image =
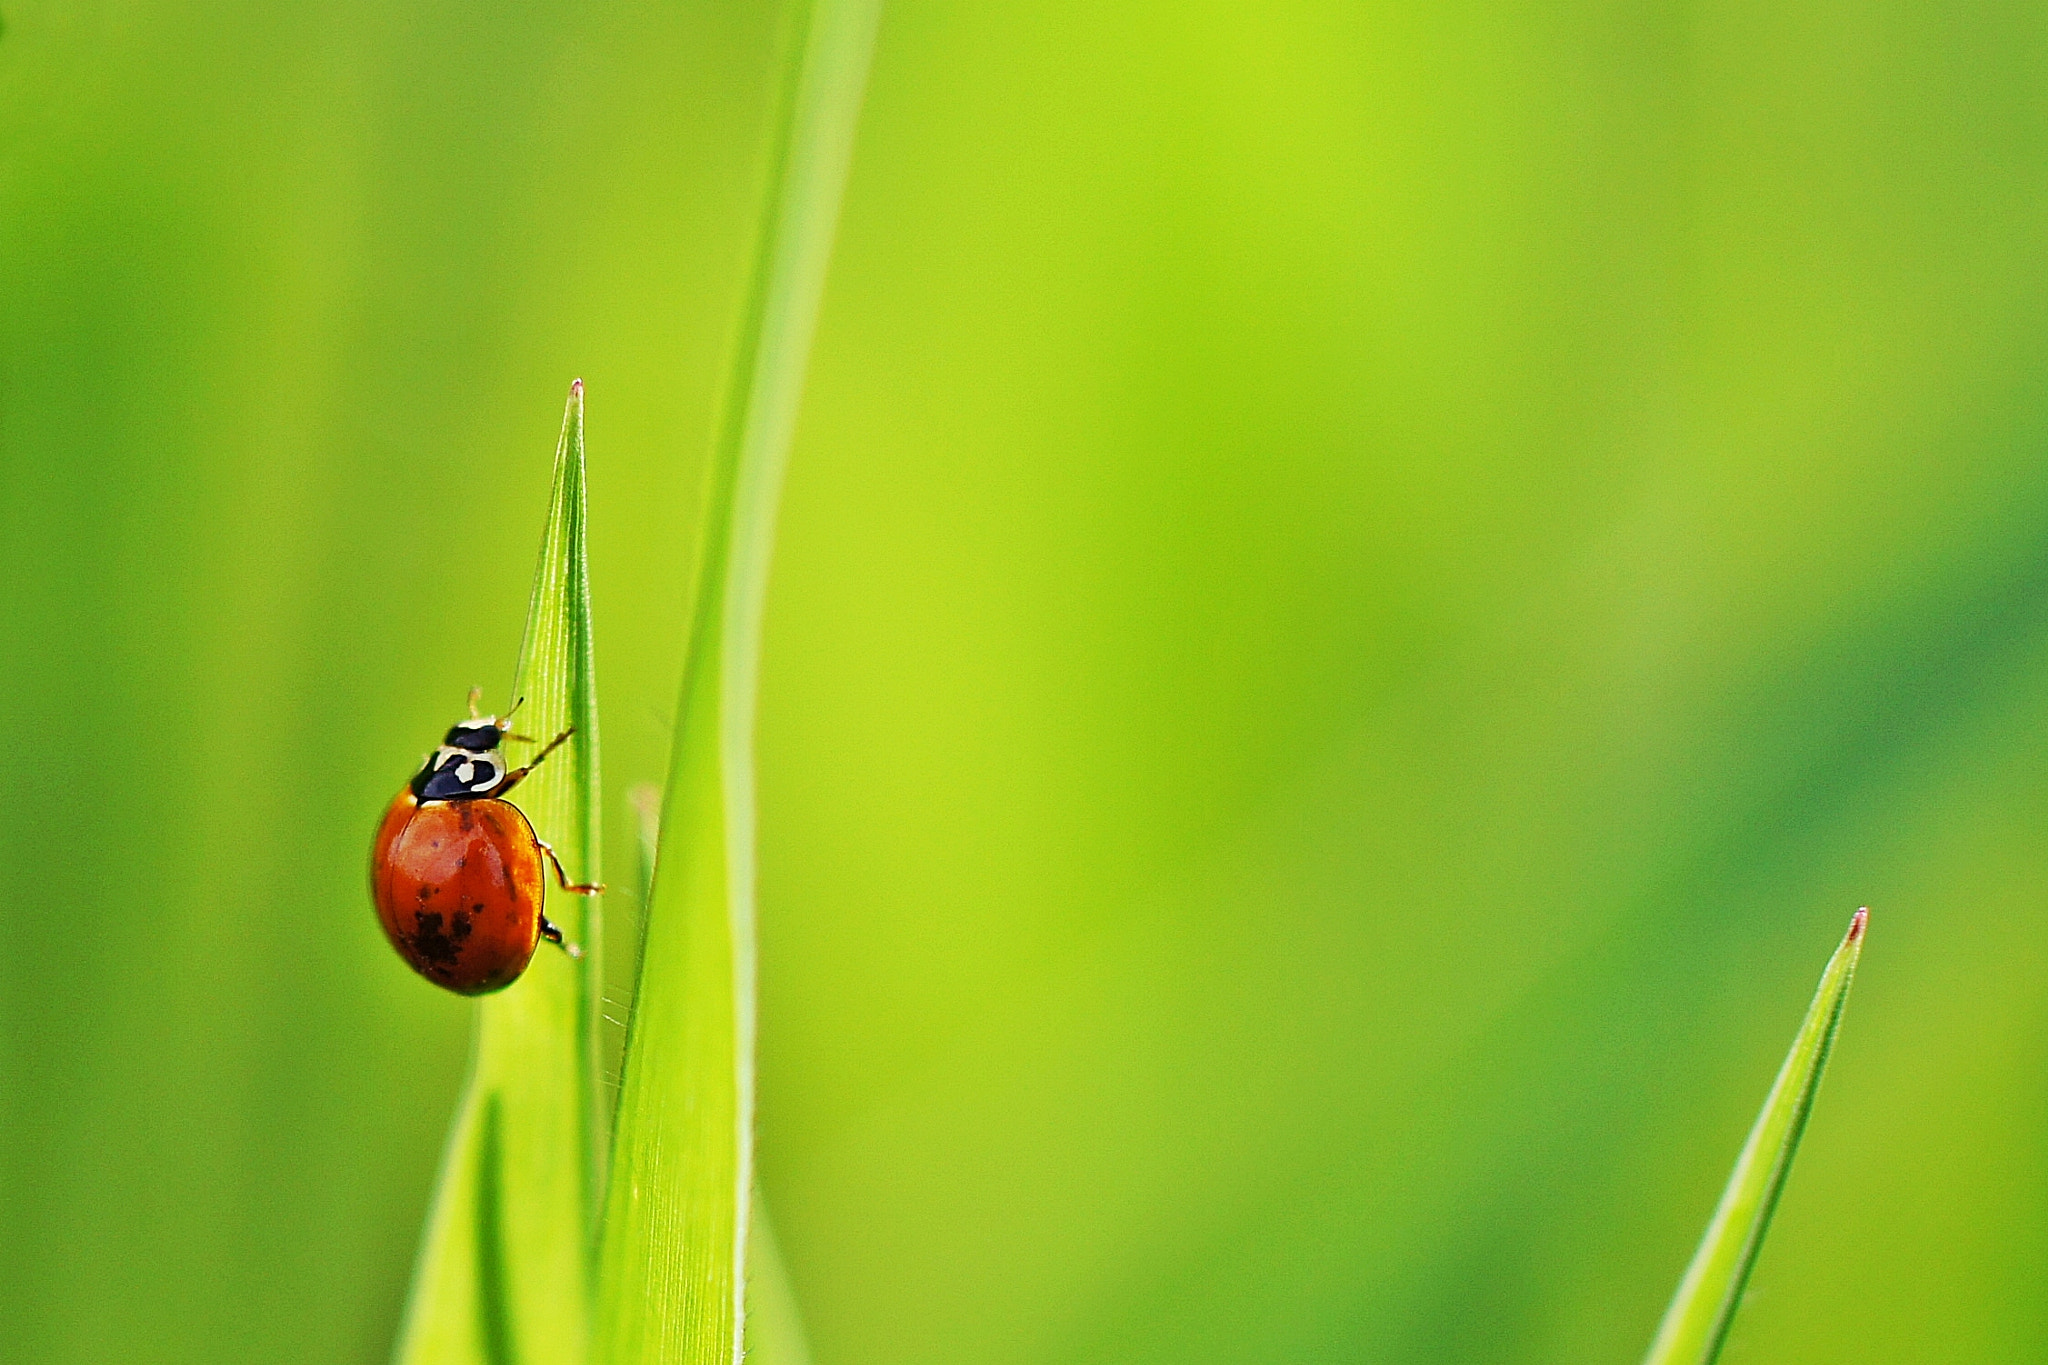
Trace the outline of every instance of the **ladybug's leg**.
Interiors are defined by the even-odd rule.
[[[481,719],[479,705],[483,688],[479,685],[475,685],[469,690],[468,699],[468,708],[471,719]]]
[[[549,844],[536,838],[535,843],[554,867],[560,886],[565,892],[588,895],[598,894],[606,889],[603,884],[572,884],[567,877],[564,868],[555,852]]]
[[[541,749],[530,762],[510,772],[499,786],[491,791],[492,796],[501,797],[516,785],[574,733],[576,727],[570,726]]]
[[[580,946],[567,942],[560,929],[542,914],[539,918],[539,937],[561,948],[571,959],[580,959],[583,955]]]

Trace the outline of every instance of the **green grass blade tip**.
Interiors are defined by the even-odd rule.
[[[1862,945],[1869,912],[1857,910],[1844,938],[1826,966],[1811,1005],[1733,1169],[1719,1203],[1645,1358],[1645,1365],[1710,1365],[1720,1354],[1802,1138],[1838,1030]]]

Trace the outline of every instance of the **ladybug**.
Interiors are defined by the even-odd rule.
[[[543,938],[576,956],[581,954],[542,913],[545,857],[564,892],[588,895],[602,891],[602,885],[572,884],[551,847],[539,839],[522,812],[503,798],[574,731],[566,729],[522,767],[510,769],[499,746],[505,738],[534,742],[508,732],[505,718],[477,715],[475,691],[471,692],[471,719],[457,723],[387,808],[374,839],[370,870],[372,896],[384,933],[405,961],[429,981],[466,996],[502,990],[522,974]]]

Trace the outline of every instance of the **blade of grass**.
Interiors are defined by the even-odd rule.
[[[600,1362],[735,1365],[741,1359],[751,1189],[754,1068],[754,783],[752,751],[760,629],[777,503],[866,79],[881,0],[814,0],[806,9],[771,149],[769,206],[755,258],[729,390],[711,461],[711,484],[679,713],[662,818],[659,865],[647,914],[627,1046],[600,1256],[596,1341]]]
[[[1644,1365],[1710,1365],[1720,1353],[1765,1236],[1811,1112],[1846,1003],[1863,940],[1868,911],[1860,908],[1824,971],[1814,999],[1734,1167],[1712,1219],[1666,1313]]]
[[[810,1356],[801,1317],[764,1196],[757,1183],[751,1197],[752,1224],[747,1245],[747,1289],[745,1327],[745,1354],[748,1365],[809,1365]],[[658,846],[659,792],[652,784],[643,784],[632,793],[638,817],[638,892],[641,906],[650,900]]]
[[[583,952],[577,960],[544,944],[524,976],[503,992],[480,1001],[472,1068],[446,1153],[396,1353],[397,1365],[576,1365],[587,1357],[595,1201],[601,1186],[596,1060],[602,981],[600,912],[597,899],[552,892],[545,912]],[[598,876],[598,741],[586,552],[582,383],[572,385],[555,463],[554,482],[511,698],[524,698],[515,727],[544,741],[573,724],[576,733],[522,784],[513,798],[574,879],[591,882]],[[507,755],[518,762],[532,749],[516,746]]]

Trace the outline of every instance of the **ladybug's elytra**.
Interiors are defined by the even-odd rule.
[[[552,849],[538,838],[524,815],[503,797],[573,733],[573,727],[552,740],[524,767],[509,769],[499,744],[511,736],[499,716],[477,716],[473,691],[470,720],[457,723],[387,809],[375,837],[371,861],[371,889],[381,926],[400,955],[427,980],[463,995],[479,995],[505,988],[524,971],[542,938],[579,955],[542,913],[545,858],[565,892],[594,895],[602,886],[571,883]]]

